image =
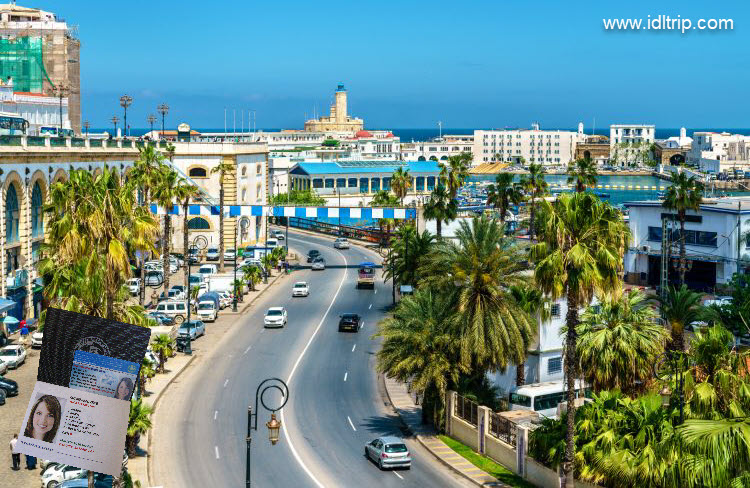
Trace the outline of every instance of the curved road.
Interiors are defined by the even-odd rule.
[[[221,341],[212,354],[198,358],[164,396],[157,411],[153,436],[153,485],[173,488],[185,486],[208,487],[244,487],[247,406],[253,401],[258,383],[268,377],[279,377],[289,383],[290,399],[283,411],[282,437],[276,446],[270,446],[265,425],[271,414],[261,408],[252,444],[252,485],[260,487],[320,487],[369,486],[402,487],[473,486],[449,471],[413,440],[406,440],[414,458],[411,470],[381,471],[363,456],[364,443],[380,435],[401,435],[399,419],[383,402],[375,374],[375,356],[379,341],[370,339],[391,300],[391,287],[383,283],[379,272],[375,290],[356,290],[357,263],[378,259],[376,254],[357,247],[341,251],[333,249],[331,239],[290,232],[289,247],[303,255],[310,249],[319,249],[328,262],[326,271],[298,270],[288,279],[277,282]],[[262,329],[262,317],[268,306],[286,306],[290,323],[283,329]],[[338,315],[345,312],[357,312],[363,317],[364,325],[358,334],[337,332]],[[310,297],[291,299],[293,281],[308,281],[311,290]],[[280,399],[270,391],[266,398],[269,407]]]

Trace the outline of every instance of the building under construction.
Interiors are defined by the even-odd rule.
[[[18,6],[14,3],[0,5],[0,80],[6,82],[11,77],[15,92],[62,96],[66,98],[71,126],[76,133],[81,133],[80,72],[80,42],[77,37],[76,29],[54,14],[37,9]]]

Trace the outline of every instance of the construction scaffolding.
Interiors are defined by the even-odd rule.
[[[24,36],[8,39],[0,39],[0,78],[4,83],[8,77],[12,77],[15,92],[22,92],[43,93],[45,79],[52,86],[54,86],[44,66],[43,57],[43,41],[41,37],[31,37]]]

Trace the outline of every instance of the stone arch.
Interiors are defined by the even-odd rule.
[[[202,217],[194,217],[189,219],[187,224],[189,232],[196,231],[212,231],[212,226],[209,220]]]
[[[188,168],[188,176],[191,178],[209,178],[209,173],[208,169],[204,166],[200,165],[193,165]]]
[[[6,245],[13,246],[20,243],[20,236],[21,224],[25,209],[26,201],[25,195],[23,189],[24,186],[20,176],[16,171],[11,171],[5,181],[3,195],[3,209],[5,221],[4,237]]]
[[[426,160],[425,156],[419,156],[417,160],[420,161],[426,161]]]
[[[52,180],[53,183],[62,182],[67,182],[69,179],[68,173],[62,168],[58,168]]]
[[[685,160],[685,158],[683,154],[677,153],[672,155],[669,159],[669,161],[670,165],[674,166],[678,166],[684,164]]]
[[[30,185],[30,195],[31,213],[30,228],[31,238],[35,239],[44,237],[44,219],[43,205],[48,199],[48,190],[47,181],[42,171],[36,171],[32,177]]]
[[[585,150],[583,154],[585,160],[590,160],[591,158],[591,152],[589,150]]]

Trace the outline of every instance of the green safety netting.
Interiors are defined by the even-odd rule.
[[[14,91],[42,93],[44,80],[52,84],[43,63],[43,40],[38,37],[18,37],[13,39],[0,39],[0,77],[4,82],[9,76],[13,77]]]

